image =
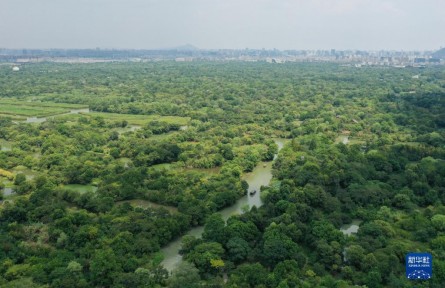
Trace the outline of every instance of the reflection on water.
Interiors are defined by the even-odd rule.
[[[182,260],[182,255],[179,254],[179,250],[181,249],[182,237],[179,238],[169,243],[168,245],[161,249],[162,254],[164,255],[164,259],[161,263],[168,271],[172,271]],[[196,237],[201,237],[202,234],[204,230],[204,226],[200,226],[192,229],[188,231],[186,235],[188,235]]]
[[[261,192],[260,191],[261,186],[268,186],[272,177],[272,162],[260,162],[253,170],[252,172],[243,175],[243,179],[247,181],[249,185],[249,192],[254,190],[258,191],[253,195],[246,195],[240,199],[233,205],[223,209],[218,212],[222,215],[222,218],[226,221],[230,216],[242,213],[244,207],[248,206],[250,209],[254,206],[260,207],[262,203],[260,196]],[[169,271],[171,271],[182,261],[182,257],[179,253],[182,239],[180,238],[173,241],[160,250],[164,254],[164,259],[161,264]],[[192,229],[185,235],[200,237],[202,234],[204,229],[203,225]],[[278,151],[282,149],[287,139],[273,139],[278,146]],[[276,154],[274,158],[275,160],[277,155]]]

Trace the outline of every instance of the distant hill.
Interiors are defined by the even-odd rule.
[[[200,49],[198,48],[197,47],[190,44],[185,44],[187,45],[177,46],[179,47],[174,47],[168,50],[186,51],[196,51]]]
[[[438,58],[445,59],[445,48],[443,48],[439,50],[432,54],[432,55],[434,58]]]

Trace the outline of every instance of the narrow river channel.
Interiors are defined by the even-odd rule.
[[[268,162],[261,162],[254,168],[252,172],[243,175],[243,179],[246,180],[249,185],[249,192],[255,190],[258,192],[253,195],[247,195],[241,198],[233,205],[219,211],[225,221],[231,216],[233,215],[242,213],[242,209],[248,205],[249,209],[254,206],[260,207],[262,203],[260,196],[260,186],[268,186],[272,178],[272,161]],[[182,236],[171,242],[160,250],[164,254],[164,259],[161,263],[168,271],[172,271],[182,260],[182,257],[179,253],[181,246]],[[197,237],[202,235],[204,228],[203,226],[199,226],[190,230],[185,234]],[[282,149],[287,139],[273,139],[278,146],[278,152]],[[277,155],[275,155],[274,160],[276,159]]]

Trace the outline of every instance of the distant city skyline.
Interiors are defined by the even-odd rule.
[[[190,44],[202,49],[239,49],[320,50],[336,49],[341,50],[437,50],[445,46],[445,1],[441,0],[249,0],[66,0],[2,0],[0,4],[0,48],[23,49],[73,48],[78,49],[92,48],[111,49],[157,49],[170,48]]]

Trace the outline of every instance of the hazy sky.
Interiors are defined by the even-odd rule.
[[[0,47],[7,48],[142,48],[149,49],[174,47],[189,43],[201,48],[329,49],[359,49],[434,50],[445,46],[445,0],[0,0]]]

